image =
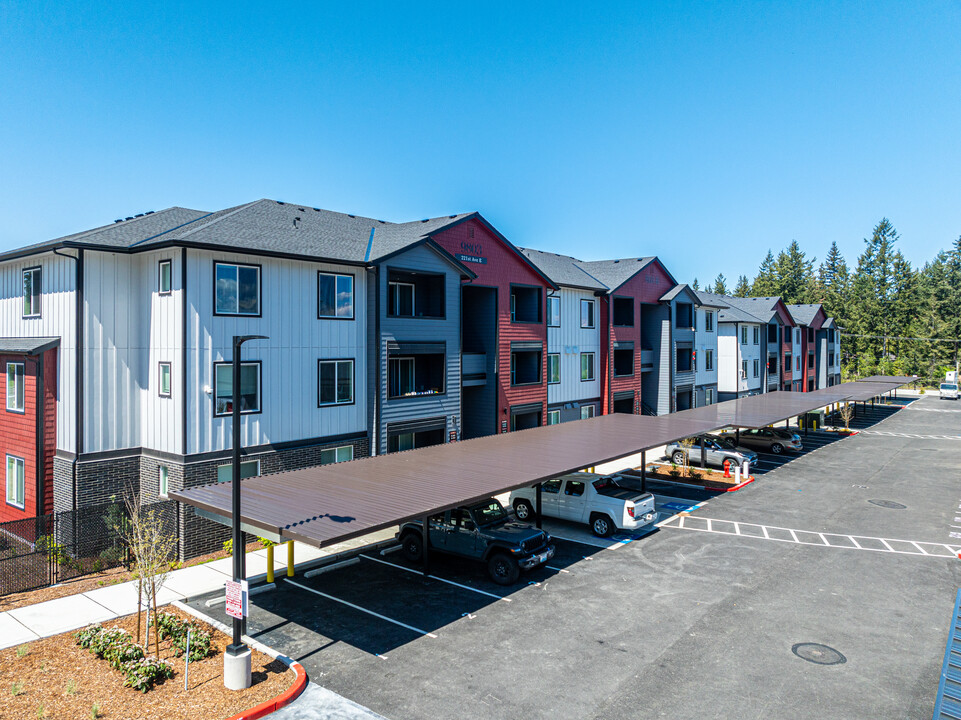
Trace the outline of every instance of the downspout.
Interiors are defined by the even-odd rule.
[[[187,275],[187,247],[182,247],[181,252],[181,266],[182,338],[181,370],[182,380],[181,384],[182,400],[182,442],[181,451],[185,461],[188,453],[188,382],[187,378],[188,356],[187,346],[188,328]]]
[[[382,416],[382,404],[383,400],[382,383],[382,368],[381,355],[383,351],[383,341],[381,331],[381,298],[379,276],[379,267],[368,268],[373,274],[373,280],[375,288],[374,309],[374,325],[376,345],[371,344],[372,349],[376,347],[368,361],[375,363],[376,368],[374,376],[375,380],[374,392],[377,400],[373,405],[374,416],[370,425],[371,443],[371,456],[380,455],[380,424]]]
[[[52,252],[56,255],[74,260],[76,264],[75,285],[75,429],[75,449],[72,470],[72,509],[76,510],[78,505],[77,496],[78,483],[77,478],[77,463],[83,447],[83,337],[83,317],[84,295],[83,291],[84,271],[84,248],[77,248],[77,257],[59,252],[55,248]]]
[[[674,305],[669,301],[668,306],[669,334],[669,413],[674,412],[675,406],[675,371],[676,351],[673,342],[673,329],[674,325],[673,316]]]

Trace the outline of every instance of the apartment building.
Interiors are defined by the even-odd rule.
[[[718,332],[719,312],[727,307],[718,301],[710,301],[717,304],[709,304],[699,291],[697,294],[699,305],[696,309],[695,334],[695,354],[694,358],[695,374],[695,407],[713,404],[718,401],[718,380],[719,376],[718,359]]]
[[[717,307],[717,379],[718,401],[724,401],[754,395],[765,392],[763,358],[765,349],[762,340],[766,332],[766,323],[753,315],[733,305],[728,304],[729,297],[698,291],[698,299],[705,307]]]
[[[826,386],[826,372],[824,384],[818,381],[817,348],[817,335],[827,319],[826,315],[821,304],[798,304],[786,306],[794,319],[797,327],[795,332],[800,335],[800,349],[795,355],[801,359],[801,366],[800,389],[806,392]]]

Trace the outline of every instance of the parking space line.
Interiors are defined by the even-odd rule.
[[[287,583],[306,591],[313,593],[330,600],[345,605],[354,609],[425,636],[436,639],[437,635],[393,619],[380,614],[357,605],[306,586],[288,579],[284,578]]]
[[[911,544],[915,546],[921,553],[922,554],[926,555],[930,554],[928,553],[916,542],[911,541]]]
[[[889,551],[894,552],[894,549],[883,539],[881,539],[882,544],[886,547]]]
[[[426,577],[454,586],[503,601],[511,603],[511,599],[449,580],[444,578],[433,575],[429,575]],[[387,561],[361,554],[359,557],[395,568],[422,576],[422,572],[414,569],[388,562]]]

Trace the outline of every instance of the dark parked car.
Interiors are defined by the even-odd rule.
[[[744,430],[740,431],[740,441],[741,445],[776,454],[780,454],[786,449],[799,451],[803,449],[800,436],[790,430],[783,428],[768,428]],[[723,433],[722,437],[735,441],[735,432]]]
[[[475,505],[455,509],[429,518],[428,535],[431,550],[485,562],[491,580],[502,585],[510,585],[518,580],[521,570],[528,570],[545,563],[554,556],[555,548],[551,543],[549,534],[528,524],[512,521],[510,516],[496,499],[491,498]],[[405,522],[397,536],[401,543],[403,555],[412,561],[420,561],[423,555],[422,522]]]

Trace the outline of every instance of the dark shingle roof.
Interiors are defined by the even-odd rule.
[[[593,277],[612,291],[618,288],[657,258],[651,255],[651,257],[631,258],[612,260],[590,261],[578,261],[579,266]]]
[[[608,290],[609,288],[584,270],[580,265],[580,261],[573,257],[524,248],[518,248],[522,254],[526,257],[557,285],[595,290]]]
[[[688,284],[677,284],[670,290],[660,297],[659,300],[663,302],[669,302],[675,299],[679,295],[686,292],[692,296],[695,301],[699,300],[698,294]]]
[[[780,298],[776,297],[761,297],[741,298],[729,297],[727,299],[730,306],[738,308],[758,318],[763,322],[770,322],[776,315],[776,306]]]
[[[719,308],[729,308],[730,304],[726,300],[726,296],[699,290],[693,292],[695,292],[701,305],[703,306]]]
[[[821,304],[795,304],[786,306],[797,324],[807,326],[811,324],[816,316],[819,309],[822,307]]]
[[[35,338],[0,338],[0,354],[6,353],[15,354],[35,355],[57,346],[60,341],[60,337],[37,337]]]

